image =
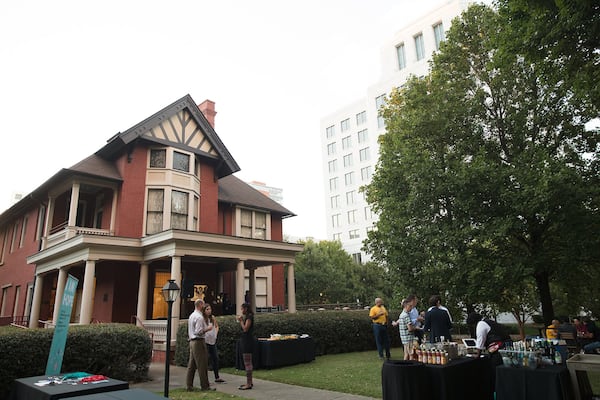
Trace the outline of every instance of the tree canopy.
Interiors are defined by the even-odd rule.
[[[516,22],[487,6],[473,5],[452,24],[438,53],[434,55],[429,76],[410,79],[402,88],[391,93],[383,110],[387,131],[380,139],[380,157],[372,182],[365,189],[367,200],[380,217],[375,230],[370,231],[364,247],[376,260],[395,272],[398,280],[412,282],[418,292],[443,294],[447,303],[460,304],[467,309],[478,304],[503,305],[504,311],[517,310],[520,294],[534,284],[546,321],[554,317],[551,282],[558,288],[571,289],[571,277],[580,282],[597,274],[600,252],[598,232],[600,227],[598,149],[598,132],[585,130],[585,123],[598,115],[591,103],[584,103],[566,80],[547,70],[547,59],[539,60],[525,56],[514,49],[526,48],[527,37],[521,37],[522,47],[515,45]]]

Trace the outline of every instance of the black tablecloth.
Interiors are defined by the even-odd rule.
[[[130,389],[113,391],[93,394],[81,396],[76,397],[77,400],[162,400],[166,399],[162,396],[146,390],[136,388],[134,389]]]
[[[47,379],[46,375],[17,379],[14,382],[8,399],[17,400],[25,399],[30,400],[52,400],[105,392],[128,389],[129,386],[128,382],[108,378],[108,382],[88,383],[80,383],[73,385],[64,383],[60,384],[41,386],[34,385],[35,383]]]
[[[521,368],[501,366],[496,368],[496,400],[569,400],[574,398],[572,386],[568,370],[565,366],[559,365],[554,366],[544,366],[534,370],[527,368]]]
[[[286,340],[275,340],[271,341],[265,340],[259,340],[260,356],[260,365],[264,368],[271,368],[292,365],[309,362],[315,360],[315,344],[313,338],[302,338]]]
[[[255,369],[264,368],[273,368],[292,365],[309,362],[315,360],[315,344],[313,338],[303,338],[284,340],[257,340],[255,343],[253,357],[253,365]],[[244,369],[242,354],[239,340],[236,344],[236,368],[242,370]]]
[[[398,361],[390,360],[385,362],[382,367],[382,391],[384,400],[487,400],[493,398],[493,389],[492,376],[493,368],[488,358],[463,358],[452,361],[445,365],[437,365],[425,364],[414,361]]]

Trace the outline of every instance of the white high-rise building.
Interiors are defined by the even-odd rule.
[[[402,86],[410,75],[422,76],[427,74],[432,54],[438,49],[452,20],[461,14],[471,2],[463,0],[451,0],[441,4],[399,31],[391,38],[383,43],[381,50],[381,75],[379,81],[367,88],[365,97],[343,107],[321,119],[320,128],[321,135],[327,234],[327,240],[339,240],[345,249],[358,262],[365,262],[369,260],[369,255],[362,251],[362,243],[378,218],[366,203],[360,188],[370,182],[377,163],[379,151],[377,138],[386,131],[384,122],[377,112],[393,88]]]

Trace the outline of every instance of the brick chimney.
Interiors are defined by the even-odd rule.
[[[216,114],[215,107],[215,103],[212,101],[207,99],[200,104],[198,106],[200,111],[201,111],[208,121],[213,128],[215,127],[215,118]]]

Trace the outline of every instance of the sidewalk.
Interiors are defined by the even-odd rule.
[[[237,388],[241,385],[245,383],[245,376],[240,376],[228,374],[220,373],[221,378],[225,380],[225,383],[215,384],[213,373],[209,371],[209,378],[211,382],[211,386],[215,387],[217,391],[250,399],[265,400],[374,400],[368,397],[310,388],[279,383],[257,379],[253,379],[254,387],[250,390],[242,391]],[[164,383],[165,367],[164,363],[151,363],[149,373],[150,381],[134,384],[130,384],[130,388],[139,388],[154,392],[158,392],[162,395],[164,391]],[[185,388],[186,367],[170,365],[169,391],[176,389]],[[199,388],[199,380],[196,372],[194,381],[195,387]]]

